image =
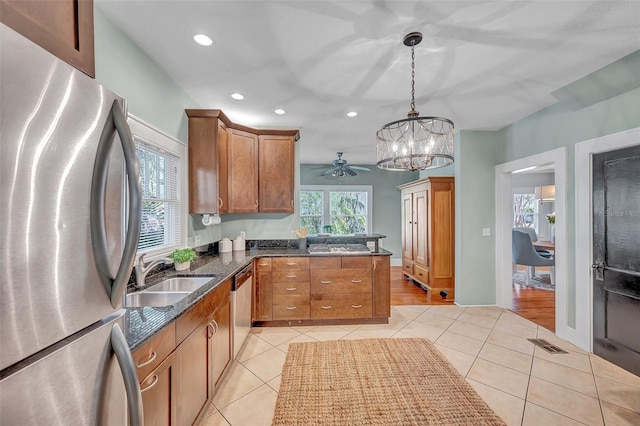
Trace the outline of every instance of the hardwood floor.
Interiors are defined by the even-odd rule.
[[[437,295],[433,297],[430,302],[427,298],[427,292],[417,285],[411,280],[405,280],[400,266],[391,266],[391,305],[443,305],[452,304],[453,300],[443,300]]]
[[[544,327],[551,331],[555,332],[555,292],[546,290],[542,290],[513,283],[513,311],[535,323]],[[394,265],[391,269],[391,305],[435,305],[450,304],[454,301],[446,300],[442,300],[434,297],[432,301],[427,301],[427,293],[412,281],[404,279],[401,267]]]

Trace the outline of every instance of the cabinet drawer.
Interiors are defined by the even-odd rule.
[[[334,294],[328,295],[313,295],[311,301],[311,319],[330,319],[353,318],[362,318],[371,317],[372,311],[371,294]]]
[[[417,265],[414,265],[414,277],[419,281],[424,284],[429,284],[428,280],[429,274],[428,275],[428,270]]]
[[[310,286],[309,282],[298,282],[292,283],[281,282],[273,284],[273,295],[309,295],[310,291]]]
[[[402,271],[407,274],[413,275],[413,263],[402,260]]]
[[[270,258],[259,258],[255,260],[255,266],[256,270],[261,271],[268,271],[272,269],[272,259]]]
[[[309,282],[309,270],[291,270],[289,271],[272,271],[272,278],[274,283],[301,282]]]
[[[310,269],[337,269],[341,268],[341,257],[336,256],[334,257],[315,257],[310,259]]]
[[[372,265],[371,258],[370,256],[342,256],[342,269],[371,269]]]
[[[299,319],[310,319],[309,295],[276,295],[273,299],[273,319],[276,320]]]
[[[274,271],[302,270],[309,270],[309,258],[297,257],[277,257],[272,259],[272,267]]]
[[[161,331],[151,340],[135,351],[132,356],[137,369],[137,375],[140,382],[144,379],[176,348],[175,335],[175,322],[166,327]]]
[[[371,293],[371,271],[362,269],[327,269],[323,270],[311,270],[311,294],[317,294],[344,293]]]

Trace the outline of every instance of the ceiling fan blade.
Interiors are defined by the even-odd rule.
[[[325,176],[334,172],[335,168],[332,168],[334,167],[328,169],[322,173],[321,174],[320,176]]]
[[[346,166],[342,169],[349,175],[351,176],[355,176],[358,174],[355,171],[350,168],[350,166]]]
[[[357,166],[350,166],[348,167],[354,170],[365,171],[371,171],[371,169],[367,167]]]

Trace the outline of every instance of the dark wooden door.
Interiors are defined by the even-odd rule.
[[[593,241],[594,337],[594,353],[635,374],[640,376],[640,160],[640,145],[593,156]]]
[[[294,213],[294,165],[295,161],[294,154],[294,137],[284,136],[265,135],[259,137],[259,211],[267,213]]]
[[[257,135],[235,129],[231,129],[228,141],[228,191],[229,213],[258,213],[258,139]]]

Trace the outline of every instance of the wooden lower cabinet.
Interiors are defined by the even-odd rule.
[[[210,392],[208,379],[211,359],[210,346],[210,325],[206,324],[201,326],[182,342],[176,350],[176,358],[177,370],[176,383],[177,389],[176,393],[177,419],[177,425],[188,425],[193,424],[210,399]]]
[[[174,384],[174,379],[177,375],[176,370],[175,355],[171,354],[162,361],[158,367],[150,373],[148,377],[140,382],[142,397],[144,420],[144,425],[155,426],[159,426],[177,424],[176,419],[176,390]]]
[[[253,311],[253,319],[256,321],[269,321],[273,319],[273,293],[272,268],[272,258],[259,258],[255,260],[254,267],[255,273]]]
[[[231,279],[228,279],[206,296],[202,300],[174,322],[161,331],[151,340],[133,353],[133,358],[138,367],[138,376],[142,393],[145,425],[191,425],[198,421],[203,414],[207,405],[211,401],[216,388],[231,362],[231,309],[230,305],[231,291]]]
[[[390,315],[390,261],[388,256],[333,256],[302,258],[278,257],[272,258],[270,264],[263,259],[256,260],[258,278],[255,291],[254,322],[267,325],[271,322],[275,325],[285,325],[292,321],[329,323],[333,320],[344,320],[365,319],[369,322],[384,322]]]
[[[232,334],[231,325],[231,315],[230,300],[228,297],[226,302],[217,308],[213,315],[212,324],[214,328],[213,333],[210,338],[210,387],[213,389],[217,387],[226,369],[231,362],[232,357],[231,355],[232,351],[231,338]]]

